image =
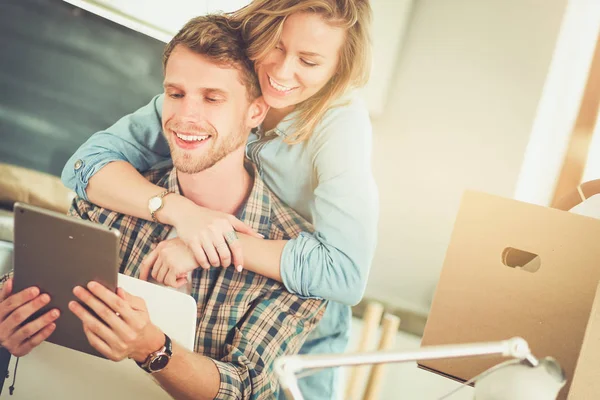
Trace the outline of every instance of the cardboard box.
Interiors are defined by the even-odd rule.
[[[577,362],[568,397],[569,400],[590,399],[596,399],[600,398],[600,284],[597,289],[595,299],[592,307],[579,357]]]
[[[600,305],[596,304],[584,346],[582,346],[600,278],[600,220],[566,212],[481,193],[469,191],[465,193],[458,214],[422,340],[422,346],[504,340],[516,336],[523,337],[529,344],[535,357],[554,356],[566,372],[568,381],[558,398],[566,399],[572,382],[574,392],[588,394],[570,398],[600,398],[600,340]],[[421,367],[461,381],[466,381],[505,359],[495,357],[483,358],[471,358],[450,360],[435,360],[419,363]],[[595,390],[588,385],[595,372]],[[574,378],[576,366],[581,377]]]

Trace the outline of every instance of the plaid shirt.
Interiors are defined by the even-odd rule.
[[[273,361],[281,355],[297,353],[308,334],[316,325],[324,313],[325,301],[301,298],[288,292],[282,284],[246,270],[240,273],[231,268],[196,269],[193,273],[191,293],[197,303],[197,325],[195,343],[195,351],[205,356],[212,358],[220,372],[221,382],[217,399],[259,399],[277,397],[279,386],[273,370]],[[80,198],[75,198],[68,214],[116,228],[121,232],[121,259],[120,272],[130,276],[138,277],[140,264],[144,258],[158,243],[166,238],[172,227],[121,214],[96,206]],[[303,231],[312,231],[312,227],[271,193],[254,169],[254,184],[247,202],[237,217],[268,239],[291,239]],[[149,181],[176,193],[180,193],[175,168],[169,167],[150,171],[144,174]]]

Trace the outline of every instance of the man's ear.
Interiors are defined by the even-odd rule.
[[[247,119],[247,126],[250,128],[254,128],[259,126],[263,121],[269,109],[269,107],[264,100],[265,99],[261,96],[251,102],[250,106],[248,110]]]

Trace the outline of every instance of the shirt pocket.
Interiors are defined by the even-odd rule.
[[[242,304],[231,304],[209,305],[198,316],[196,335],[196,351],[206,356],[221,360],[225,354],[226,348],[226,344],[230,336],[234,334],[236,327],[245,317],[249,310],[249,304],[240,303]]]

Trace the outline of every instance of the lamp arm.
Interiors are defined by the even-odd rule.
[[[274,366],[275,372],[279,379],[283,392],[291,399],[301,400],[303,398],[298,387],[296,375],[299,371],[344,366],[352,366],[370,364],[395,363],[441,359],[479,356],[500,355],[528,361],[532,366],[537,366],[538,360],[532,355],[527,342],[522,338],[516,337],[504,341],[451,345],[429,346],[413,351],[385,351],[326,355],[294,355],[281,357],[276,360]]]

